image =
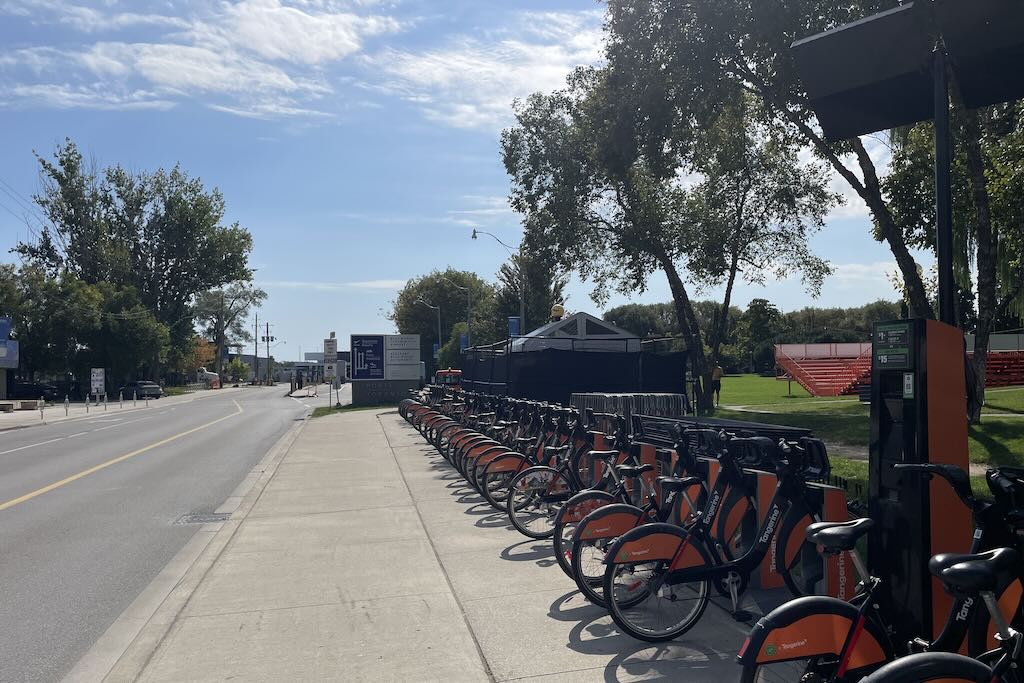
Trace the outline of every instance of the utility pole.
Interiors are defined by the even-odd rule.
[[[269,321],[266,324],[266,348],[268,357],[267,368],[267,384],[270,384],[271,369],[270,342],[271,339],[269,331]]]
[[[254,360],[253,383],[257,384],[259,380],[258,346],[259,342],[259,336],[258,311],[255,315],[254,340]]]

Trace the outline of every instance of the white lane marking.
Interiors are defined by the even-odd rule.
[[[89,431],[84,431],[86,432],[81,432],[69,435],[66,438],[70,439],[73,438],[90,433]]]
[[[49,440],[12,449],[6,451],[0,452],[0,455],[4,455],[12,453],[30,448],[47,444],[62,440],[66,437],[57,437]]]
[[[99,428],[92,430],[93,432],[97,432],[131,424],[135,424],[139,422],[150,420],[155,418],[155,416],[152,416],[128,422],[123,422]]]

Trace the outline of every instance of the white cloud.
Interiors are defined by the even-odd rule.
[[[161,97],[154,92],[142,90],[131,91],[123,94],[113,93],[106,88],[95,86],[73,86],[65,84],[16,85],[8,91],[9,95],[26,102],[59,109],[84,108],[106,110],[131,110],[148,109],[165,110],[173,107],[174,103]]]
[[[833,271],[831,278],[838,287],[846,289],[861,288],[868,286],[888,285],[890,281],[888,275],[894,272],[898,272],[898,267],[895,261],[878,261],[870,263],[857,263],[833,264]]]
[[[331,116],[323,107],[310,104],[334,92],[324,68],[329,63],[339,62],[361,50],[366,38],[402,30],[398,21],[387,15],[359,13],[366,2],[340,3],[327,0],[252,0],[194,3],[189,16],[169,17],[154,13],[117,12],[117,0],[108,0],[106,8],[82,6],[60,0],[0,0],[0,15],[27,17],[34,23],[67,23],[84,32],[108,33],[129,26],[149,26],[145,41],[102,40],[62,49],[32,47],[0,55],[0,69],[14,73],[21,83],[4,89],[1,94],[42,105],[67,106],[68,95],[84,89],[116,93],[110,99],[78,97],[76,106],[112,109],[135,105],[134,99],[117,93],[152,92],[164,103],[196,98],[214,110],[247,117],[316,119]],[[40,97],[40,92],[66,92],[64,97]],[[26,79],[25,70],[32,71],[37,78]]]
[[[468,37],[455,38],[444,47],[415,52],[391,48],[365,59],[366,63],[386,76],[383,81],[367,85],[397,95],[418,106],[432,119],[461,128],[494,128],[506,124],[510,118],[512,101],[536,91],[550,91],[564,86],[566,76],[574,67],[599,63],[602,47],[601,16],[598,12],[570,13],[522,13],[516,35],[485,40]]]
[[[236,4],[228,5],[220,22],[204,24],[197,28],[198,43],[212,35],[241,49],[247,49],[266,59],[307,64],[319,64],[341,59],[359,51],[365,38],[386,33],[396,33],[401,27],[395,19],[385,16],[363,16],[345,11],[305,11],[296,7],[287,6],[278,0],[246,0]]]

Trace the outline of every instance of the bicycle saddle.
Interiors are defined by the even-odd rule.
[[[805,531],[806,538],[809,542],[822,546],[829,552],[849,551],[854,549],[859,538],[863,536],[874,524],[874,520],[867,517],[846,522],[820,522],[809,524]]]
[[[619,455],[619,451],[615,450],[603,450],[605,451],[592,450],[587,453],[588,457],[594,460],[599,460],[607,462],[615,460]]]
[[[985,591],[995,591],[1000,573],[1017,567],[1020,555],[1013,548],[1000,548],[977,554],[967,554],[945,553],[934,556],[929,562],[929,571],[940,579],[953,594],[974,594]]]
[[[664,490],[669,491],[673,490],[678,491],[693,485],[702,484],[702,478],[695,476],[680,477],[664,476],[660,476],[656,478],[657,484]]]
[[[622,477],[637,477],[644,473],[654,470],[654,466],[650,464],[639,465],[641,466],[621,465],[616,466],[616,470]]]

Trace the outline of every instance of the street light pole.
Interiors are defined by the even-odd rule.
[[[442,276],[442,279],[458,289],[467,292],[467,315],[466,319],[467,325],[467,346],[472,346],[471,327],[471,308],[472,304],[471,297],[471,288],[468,286],[461,286],[448,278]]]
[[[474,228],[471,235],[471,239],[477,239],[479,233],[490,236],[507,250],[518,268],[520,277],[519,289],[520,307],[520,335],[525,334],[526,329],[525,310],[525,299],[526,277],[524,266],[524,261],[521,248],[518,251],[518,255],[513,252],[512,248],[495,235],[486,231],[480,230]]]
[[[438,355],[442,345],[441,334],[441,309],[440,305],[433,305],[420,298],[415,301],[437,311],[437,335]]]

